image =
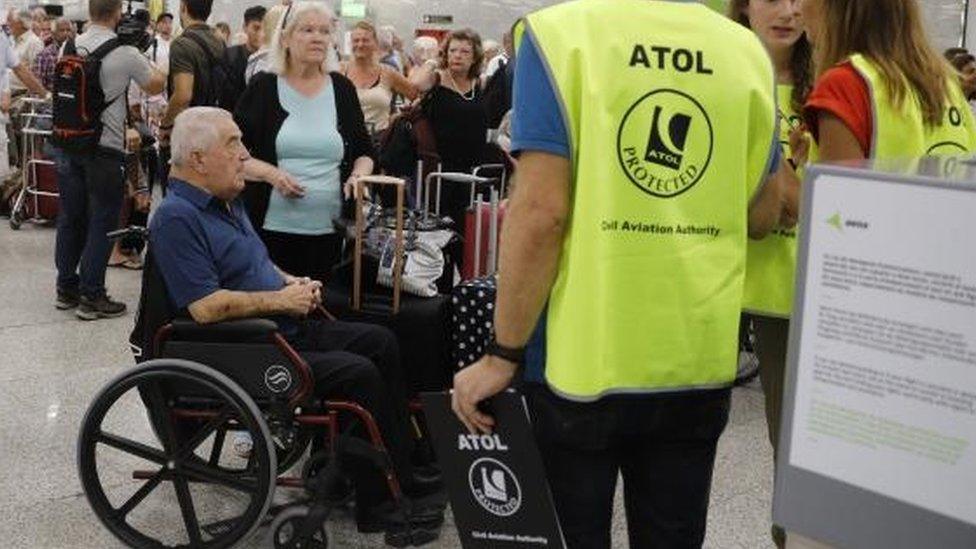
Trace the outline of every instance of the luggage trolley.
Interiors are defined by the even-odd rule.
[[[21,100],[27,107],[27,111],[21,114],[23,163],[22,170],[22,185],[12,208],[9,223],[12,230],[18,230],[25,221],[36,223],[48,223],[56,219],[58,194],[55,185],[55,162],[43,155],[44,145],[52,133],[53,118],[51,101],[38,98],[26,97]],[[50,181],[45,186],[42,174],[46,174]]]

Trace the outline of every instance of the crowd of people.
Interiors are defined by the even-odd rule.
[[[235,35],[228,24],[210,24],[212,0],[181,0],[179,14],[126,13],[122,0],[89,0],[89,20],[80,23],[12,10],[7,18],[12,38],[0,37],[0,50],[13,78],[5,107],[15,117],[17,100],[30,94],[48,98],[64,95],[67,61],[75,54],[98,59],[97,75],[96,138],[89,145],[64,128],[64,109],[54,97],[51,145],[43,149],[56,164],[59,208],[55,252],[57,271],[55,306],[87,321],[124,316],[128,305],[111,297],[105,284],[107,268],[154,269],[163,277],[172,310],[204,324],[251,316],[270,316],[315,372],[317,397],[350,399],[366,407],[378,421],[405,494],[415,498],[443,488],[437,472],[428,462],[416,466],[398,343],[390,331],[375,325],[313,321],[305,317],[322,302],[322,288],[340,259],[345,241],[336,224],[360,177],[379,172],[380,151],[391,139],[391,123],[404,111],[422,112],[435,127],[440,161],[450,169],[468,172],[483,159],[489,119],[484,93],[490,74],[483,74],[484,52],[479,34],[469,30],[449,33],[442,44],[432,37],[419,37],[408,53],[393,28],[361,21],[351,25],[350,52],[340,55],[338,18],[323,2],[283,2],[270,8],[255,6],[244,9],[242,30]],[[369,465],[355,469],[357,521],[363,532],[384,531],[398,515],[382,474]],[[112,244],[107,233],[132,225],[149,226],[148,246],[133,234]],[[146,40],[121,35],[133,19],[144,22]],[[463,195],[451,193],[447,210],[460,221]],[[508,86],[501,60],[495,60],[493,86]],[[414,507],[417,517],[441,511]]]
[[[57,307],[88,321],[124,315],[128,307],[110,297],[104,284],[107,267],[145,268],[141,242],[110,243],[106,233],[131,224],[150,225],[150,247],[175,309],[203,324],[253,316],[272,316],[314,369],[319,395],[358,399],[378,417],[408,493],[423,494],[435,483],[412,469],[407,398],[396,340],[387,329],[353,323],[308,321],[305,317],[322,302],[322,288],[343,256],[345,233],[336,225],[362,177],[381,172],[413,177],[398,161],[386,161],[404,138],[398,119],[419,113],[429,124],[429,135],[407,135],[408,145],[429,139],[442,170],[467,173],[488,160],[519,168],[505,224],[493,344],[487,356],[455,377],[454,406],[460,420],[473,431],[490,431],[494,423],[476,404],[521,379],[520,364],[557,510],[570,547],[608,547],[613,489],[621,470],[625,484],[632,546],[701,546],[716,444],[727,421],[740,311],[747,312],[755,332],[771,444],[778,447],[789,319],[792,311],[801,179],[813,162],[908,157],[976,151],[976,125],[969,102],[976,99],[976,57],[957,47],[938,56],[924,34],[918,0],[732,0],[724,17],[699,6],[659,2],[664,7],[600,12],[596,0],[576,0],[530,15],[496,43],[467,28],[415,39],[408,52],[395,29],[360,20],[349,27],[349,52],[341,53],[338,18],[323,2],[300,1],[246,8],[239,32],[226,23],[210,24],[212,0],[181,0],[179,14],[162,13],[147,23],[148,49],[117,43],[115,30],[123,15],[122,0],[89,0],[90,18],[79,35],[74,21],[48,19],[44,10],[8,12],[10,38],[0,37],[4,113],[14,111],[19,96],[49,96],[57,87],[55,68],[67,51],[101,52],[100,83],[105,100],[96,144],[89,153],[48,148],[57,165],[60,210],[57,221]],[[655,187],[645,177],[669,163],[602,146],[629,138],[629,113],[665,84],[695,98],[681,107],[712,105],[709,158],[689,184],[684,175]],[[613,219],[651,216],[677,223],[717,224],[721,237],[691,250],[686,243],[625,239],[611,229]],[[667,64],[632,45],[647,43],[648,28],[662,29],[660,37],[697,52],[698,75],[637,72]],[[377,475],[359,472],[361,530],[381,530],[388,503]],[[442,211],[461,230],[470,192],[458,186],[444,188]],[[670,144],[683,150],[688,127],[671,120]],[[511,134],[511,146],[497,146],[490,129]],[[155,209],[150,197],[159,185],[166,197]],[[642,126],[635,147],[652,147]],[[640,325],[668,326],[649,336]],[[773,540],[782,548],[786,534],[777,528]]]
[[[295,32],[284,16],[294,9],[286,1],[269,9],[257,5],[244,10],[242,30],[234,35],[227,23],[208,24],[212,2],[183,2],[178,35],[174,33],[176,15],[162,12],[146,25],[153,40],[137,61],[126,47],[112,53],[106,64],[114,69],[123,54],[130,62],[115,75],[127,93],[123,101],[114,85],[104,87],[112,119],[105,122],[104,146],[121,153],[128,184],[119,198],[121,221],[111,221],[116,205],[97,209],[107,215],[96,231],[79,231],[83,220],[62,218],[59,240],[65,258],[58,289],[60,307],[69,308],[86,299],[78,314],[87,319],[116,316],[126,311],[125,305],[109,298],[105,291],[101,257],[110,249],[106,265],[137,270],[143,268],[140,243],[124,240],[111,246],[101,241],[102,227],[146,223],[154,187],[168,183],[169,137],[176,117],[189,106],[216,105],[234,113],[254,158],[248,165],[249,181],[265,183],[250,185],[246,194],[252,221],[268,242],[275,260],[323,280],[336,262],[341,247],[332,224],[351,185],[350,177],[372,173],[392,117],[426,97],[424,108],[435,129],[441,161],[447,169],[467,172],[484,158],[489,117],[499,126],[501,119],[486,113],[509,110],[510,92],[496,93],[487,107],[483,93],[489,77],[508,61],[507,53],[495,48],[496,59],[485,59],[480,37],[472,31],[452,33],[444,55],[436,38],[419,36],[408,53],[393,26],[378,27],[365,20],[351,25],[350,52],[339,55],[337,20],[330,10],[326,37],[311,47],[328,49],[326,73],[296,72],[303,62],[274,58],[275,40]],[[10,84],[2,99],[10,116],[11,165],[18,165],[17,109],[9,107],[28,93],[44,96],[54,91],[54,71],[63,45],[69,41],[95,48],[108,37],[98,30],[115,28],[94,18],[83,23],[49,18],[43,8],[8,11]],[[459,221],[465,194],[449,189],[446,200],[453,219]],[[69,180],[70,156],[58,164],[62,180]],[[75,278],[77,269],[91,274],[84,289]],[[307,130],[329,128],[330,135],[317,136]],[[492,85],[508,87],[511,79],[497,78]],[[319,115],[327,117],[325,126],[308,126],[319,122]],[[86,242],[84,259],[80,248],[70,242]],[[163,89],[157,87],[159,73],[165,76]],[[144,89],[149,74],[155,77],[151,87]],[[70,213],[74,204],[69,197],[64,209]],[[289,85],[281,86],[276,76],[284,76]],[[329,93],[317,94],[325,81]],[[297,109],[303,115],[287,116]]]

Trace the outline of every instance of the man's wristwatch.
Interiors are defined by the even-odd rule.
[[[525,347],[517,348],[511,348],[502,346],[493,338],[486,348],[486,355],[497,357],[520,366],[524,364],[526,351]]]

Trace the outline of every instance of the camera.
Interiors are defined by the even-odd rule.
[[[133,12],[131,0],[127,12],[122,17],[116,29],[116,33],[121,44],[133,46],[142,52],[147,51],[154,41],[153,37],[147,30],[150,24],[150,15],[148,11],[144,9],[140,9]]]

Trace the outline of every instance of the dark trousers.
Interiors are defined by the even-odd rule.
[[[712,474],[717,442],[728,421],[731,390],[727,390],[660,395],[608,397],[594,403],[578,403],[561,398],[543,386],[533,385],[526,390],[535,433],[566,542],[570,549],[610,548],[613,503],[618,475],[622,475],[630,546],[643,549],[664,548],[700,548],[704,540]]]
[[[79,293],[94,300],[105,294],[105,274],[112,246],[106,235],[117,228],[124,194],[124,174],[123,157],[98,152],[89,156],[82,156],[66,153],[57,156],[57,174],[60,210],[58,215],[55,259],[58,272],[57,285],[59,290]]]
[[[159,149],[158,162],[158,175],[161,186],[163,198],[167,195],[169,174],[170,173],[171,149],[169,146],[161,146]]]
[[[148,190],[151,195],[154,188],[158,170],[159,161],[157,152],[154,147],[145,147],[139,152],[137,161],[127,163],[127,170],[138,172],[141,166],[146,175]],[[148,227],[149,212],[141,212],[133,208],[129,213],[126,219],[122,220],[121,227],[132,226]],[[144,240],[140,237],[134,235],[123,238],[119,245],[121,249],[128,252],[141,253],[145,246]],[[126,174],[130,179],[137,176],[130,172]]]
[[[320,235],[301,235],[262,230],[261,234],[273,262],[284,271],[295,276],[307,277],[326,283],[330,277],[332,269],[340,259],[342,241],[339,233]]]
[[[315,379],[317,396],[325,399],[353,401],[360,404],[374,416],[401,483],[406,483],[412,476],[410,457],[413,447],[413,441],[409,428],[406,387],[401,365],[398,344],[394,334],[387,329],[376,325],[329,321],[310,320],[303,324],[291,342],[312,368]],[[349,464],[357,489],[357,507],[364,509],[382,502],[390,496],[384,477],[375,466],[360,460],[352,460]],[[353,432],[365,438],[365,429],[360,424]]]
[[[775,456],[778,460],[778,448],[785,380],[789,329],[789,319],[755,316],[754,320],[756,329],[756,354],[759,361],[760,377],[765,399],[765,412],[770,440]],[[785,547],[785,532],[779,527],[774,525],[772,531],[773,540],[778,548]]]

